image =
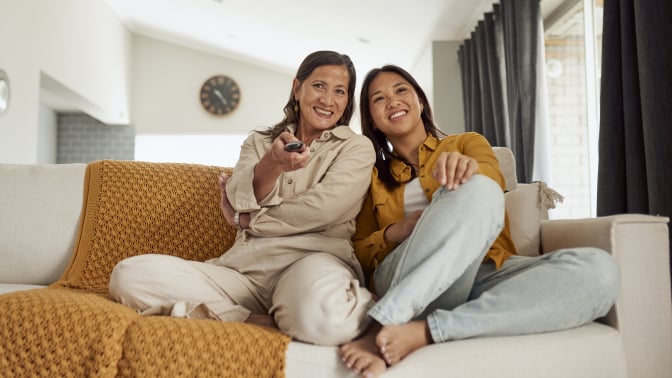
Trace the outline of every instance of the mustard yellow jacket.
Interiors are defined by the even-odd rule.
[[[402,220],[404,216],[404,185],[389,191],[379,179],[377,170],[374,166],[371,184],[365,201],[356,221],[356,230],[353,240],[355,252],[368,279],[378,265],[399,243],[389,241],[384,238],[384,232],[387,227]],[[432,170],[439,155],[443,152],[457,151],[479,162],[479,173],[491,177],[505,190],[505,182],[497,160],[490,145],[482,135],[472,132],[447,136],[441,140],[430,135],[419,147],[419,159],[420,169],[418,175],[419,180],[427,199],[431,201],[431,196],[440,185],[432,176]],[[510,233],[508,218],[505,215],[505,226],[485,257],[492,260],[498,269],[505,260],[516,252]],[[407,183],[411,176],[411,168],[400,161],[396,160],[391,163],[392,176],[400,183]]]

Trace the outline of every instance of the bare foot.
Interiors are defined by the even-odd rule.
[[[259,314],[251,313],[249,317],[247,318],[245,322],[248,323],[262,326],[276,329],[278,328],[272,316],[263,314]]]
[[[384,326],[378,333],[376,337],[376,344],[381,354],[389,366],[399,362],[412,352],[422,347],[432,343],[431,335],[426,320],[420,321],[414,321],[401,325],[392,325]]]
[[[375,343],[376,334],[380,327],[376,325],[371,327],[365,335],[361,338],[341,346],[339,350],[343,363],[351,370],[355,373],[367,378],[373,378],[377,377],[385,371],[387,366],[385,362],[379,354],[378,349]]]

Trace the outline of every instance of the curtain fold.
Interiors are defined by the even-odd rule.
[[[500,5],[495,4],[492,12],[485,14],[483,20],[479,22],[471,36],[459,49],[458,56],[462,73],[466,131],[475,131],[483,134],[492,145],[510,147],[516,157],[518,179],[522,182],[530,182],[533,178],[537,100],[536,96],[537,80],[537,69],[540,9],[539,0],[502,0]]]
[[[668,0],[611,0],[604,3],[601,95],[597,200],[597,216],[624,213],[639,213],[668,216],[672,216],[672,190],[670,186],[672,174],[672,124],[672,45],[669,41],[669,36],[672,31],[672,2]]]

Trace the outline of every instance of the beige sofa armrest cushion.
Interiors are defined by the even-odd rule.
[[[599,247],[608,251],[614,256],[620,268],[621,274],[621,292],[614,309],[608,316],[607,322],[620,330],[623,336],[629,375],[631,377],[655,377],[672,376],[672,305],[670,288],[668,218],[636,214],[623,214],[619,215],[577,220],[555,220],[543,222],[541,228],[541,240],[543,252],[548,252],[564,248],[583,246]]]
[[[85,164],[46,164],[40,165],[0,164],[0,209],[4,212],[0,216],[0,283],[39,285],[46,285],[55,282],[65,269],[75,244],[84,193]]]

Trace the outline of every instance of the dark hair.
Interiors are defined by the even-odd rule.
[[[369,103],[369,87],[372,81],[380,74],[386,72],[396,73],[408,82],[414,89],[417,94],[421,104],[421,117],[425,130],[428,134],[438,138],[441,135],[446,135],[435,125],[433,118],[433,114],[429,102],[425,93],[412,75],[402,68],[394,65],[386,65],[379,68],[375,68],[369,71],[363,83],[360,95],[360,110],[362,134],[369,138],[373,143],[376,154],[376,160],[375,165],[378,171],[378,177],[385,185],[390,190],[400,186],[391,173],[390,163],[394,159],[399,160],[410,166],[410,163],[401,157],[394,154],[386,136],[383,132],[376,128],[371,115]],[[415,172],[413,171],[411,179],[415,178]]]
[[[347,70],[349,75],[348,92],[348,103],[342,116],[336,123],[338,125],[349,125],[351,119],[354,113],[354,95],[356,83],[356,74],[354,65],[348,55],[342,54],[332,51],[317,51],[310,54],[305,58],[298,68],[295,78],[301,83],[305,80],[312,74],[314,70],[322,66],[329,65],[344,66]],[[261,132],[262,133],[270,136],[272,140],[285,131],[286,126],[294,123],[298,125],[300,117],[300,111],[295,111],[294,108],[297,103],[294,97],[293,86],[290,92],[289,99],[284,108],[284,112],[285,116],[281,122]]]

